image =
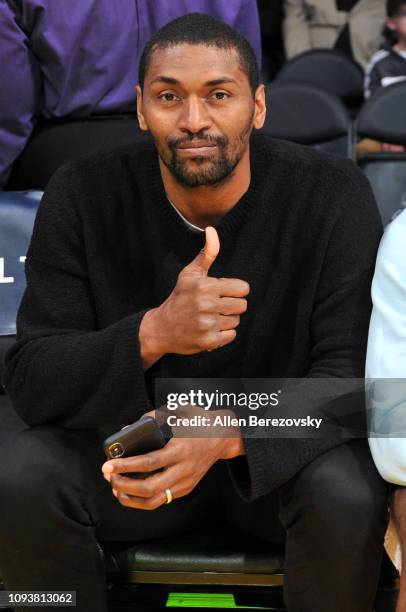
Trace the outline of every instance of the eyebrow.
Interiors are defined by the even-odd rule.
[[[229,77],[222,77],[207,81],[204,84],[204,86],[217,86],[226,83],[230,83],[237,84],[236,80]],[[159,75],[151,81],[151,85],[157,82],[165,83],[172,85],[181,85],[180,81],[172,77],[168,77],[163,75]]]

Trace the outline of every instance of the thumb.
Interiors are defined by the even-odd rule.
[[[214,227],[208,226],[205,230],[205,246],[198,254],[194,260],[184,269],[185,272],[190,273],[203,275],[207,275],[210,268],[218,255],[220,248],[220,241],[217,232]]]

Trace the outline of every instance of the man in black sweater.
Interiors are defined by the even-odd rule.
[[[141,128],[150,131],[156,143],[104,154],[67,165],[55,174],[41,203],[26,263],[27,287],[18,316],[18,338],[7,359],[6,387],[19,414],[33,427],[14,437],[3,451],[0,485],[0,572],[8,589],[76,589],[78,610],[106,611],[104,567],[97,542],[104,538],[119,540],[160,538],[224,520],[267,541],[286,538],[285,598],[289,611],[371,612],[378,578],[386,513],[386,486],[376,473],[364,439],[345,443],[330,439],[271,439],[244,437],[237,427],[232,437],[172,438],[164,449],[132,458],[112,460],[104,464],[100,444],[103,436],[139,418],[154,407],[153,380],[164,377],[362,378],[370,307],[370,284],[381,228],[373,197],[367,183],[352,162],[340,161],[306,148],[250,133],[263,125],[265,114],[264,89],[259,83],[255,57],[247,42],[230,28],[204,15],[188,15],[165,26],[146,47],[140,67],[138,115]],[[144,480],[127,478],[125,472],[147,472]]]

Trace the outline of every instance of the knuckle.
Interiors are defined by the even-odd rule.
[[[114,462],[113,466],[114,470],[111,474],[112,476],[115,472],[116,474],[121,472],[123,468],[123,464],[122,460],[118,459],[115,459]]]
[[[180,457],[187,456],[189,455],[190,447],[190,446],[189,442],[185,439],[180,439],[180,441],[178,447],[178,454]]]
[[[199,287],[202,294],[205,295],[210,295],[217,294],[219,289],[220,279],[213,277],[207,277],[200,280]]]
[[[240,322],[240,317],[239,315],[229,316],[229,329],[232,329],[238,326]]]
[[[218,345],[218,336],[219,335],[211,333],[213,334],[207,334],[200,339],[199,344],[199,348],[202,350],[211,351],[209,350],[214,350]]]
[[[146,465],[147,469],[152,471],[156,466],[157,462],[157,458],[153,455],[149,455],[149,454],[145,456]]]
[[[142,486],[142,491],[146,498],[150,498],[154,495],[155,491],[155,487],[149,483],[144,483],[143,488]]]
[[[199,300],[198,305],[199,311],[202,313],[207,313],[213,311],[214,307],[214,302],[208,296],[204,296]]]
[[[196,325],[198,330],[204,332],[205,332],[211,329],[213,322],[211,318],[207,316],[201,315],[200,314],[197,318]]]
[[[248,305],[247,300],[243,299],[241,301],[240,310],[240,314],[242,314],[246,312],[247,308]]]

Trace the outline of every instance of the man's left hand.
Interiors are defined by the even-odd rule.
[[[231,437],[200,437],[188,438],[175,436],[168,442],[164,448],[141,455],[118,459],[110,460],[102,466],[104,477],[110,482],[114,494],[123,506],[148,510],[153,510],[165,504],[167,500],[165,490],[170,489],[173,499],[182,497],[191,492],[216,461],[220,459],[230,459],[245,453],[240,431],[235,428],[227,434]],[[154,473],[144,478],[136,479],[124,475],[129,472]],[[219,411],[211,413],[204,412],[205,416],[219,415]],[[224,414],[228,413],[235,416],[231,411],[220,411]]]

